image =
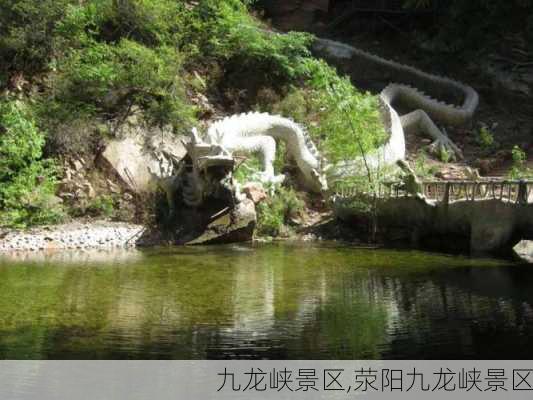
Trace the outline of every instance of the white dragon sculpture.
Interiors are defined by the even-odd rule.
[[[444,125],[457,126],[467,123],[472,117],[478,105],[479,100],[477,92],[470,87],[454,80],[426,73],[411,67],[387,60],[342,43],[325,39],[316,39],[313,46],[313,53],[324,58],[352,76],[358,74],[357,67],[364,65],[368,69],[385,73],[392,72],[398,80],[405,83],[393,83],[386,86],[380,93],[380,97],[386,108],[385,122],[390,134],[386,143],[367,157],[366,163],[372,167],[391,165],[405,158],[405,132],[422,131],[433,138],[432,148],[439,151],[445,151],[453,158],[462,158],[462,152],[434,122],[438,122]],[[283,175],[275,175],[273,165],[276,149],[276,139],[284,141],[290,157],[294,159],[304,178],[304,185],[312,191],[322,192],[327,190],[327,178],[355,173],[362,165],[360,160],[330,166],[321,156],[304,128],[290,119],[264,113],[249,113],[231,116],[216,122],[209,127],[205,141],[211,144],[218,144],[231,153],[260,153],[263,163],[263,171],[260,178],[263,182],[280,183],[283,179]],[[458,106],[448,104],[434,99],[409,84],[426,88],[437,93],[446,93],[462,98],[462,104]],[[398,103],[409,106],[413,111],[399,117],[395,107]]]
[[[390,83],[381,91],[380,96],[391,112],[391,137],[388,144],[384,145],[385,160],[394,162],[404,157],[405,153],[405,141],[394,135],[404,137],[405,132],[423,131],[434,139],[432,148],[439,151],[445,150],[453,157],[463,158],[462,152],[434,122],[447,126],[460,126],[470,122],[479,104],[479,96],[473,88],[458,81],[424,72],[413,67],[390,61],[343,43],[326,39],[316,39],[312,49],[315,55],[322,57],[356,80],[362,75],[367,80],[377,79],[387,77],[393,81],[402,83]],[[422,89],[447,98],[461,99],[461,105],[446,104],[446,102],[437,100],[424,93]],[[413,111],[399,117],[395,107],[399,104]],[[398,129],[398,118],[402,129]],[[395,124],[397,129],[395,133]]]
[[[315,55],[324,58],[355,79],[360,74],[364,75],[374,73],[381,77],[393,75],[395,81],[403,83],[391,83],[381,91],[380,96],[385,109],[384,122],[390,134],[385,144],[366,158],[366,164],[373,167],[391,165],[405,158],[405,132],[422,130],[434,139],[433,148],[446,151],[453,157],[463,158],[461,151],[433,121],[444,125],[457,126],[465,124],[471,119],[478,105],[479,100],[477,92],[472,88],[457,81],[423,72],[414,68],[381,58],[348,45],[325,39],[316,39],[312,48]],[[288,155],[293,159],[300,170],[304,186],[315,192],[325,192],[328,188],[328,179],[354,173],[362,167],[361,159],[330,166],[321,156],[304,128],[290,119],[265,113],[248,113],[231,116],[214,123],[209,127],[203,141],[194,130],[192,136],[201,148],[204,143],[232,154],[237,153],[256,153],[261,156],[263,170],[259,177],[259,181],[277,184],[283,181],[284,176],[275,174],[273,165],[276,151],[276,140],[285,141]],[[461,98],[461,104],[456,106],[433,99],[417,88],[421,88],[446,97]],[[190,182],[190,192],[196,192],[195,196],[186,196],[186,202],[195,206],[201,203],[202,190],[191,190],[202,185]],[[401,116],[395,111],[398,103],[406,105],[413,111]]]
[[[273,164],[276,153],[276,139],[285,141],[288,156],[295,161],[303,177],[303,183],[308,189],[318,192],[327,191],[327,181],[325,175],[321,172],[323,160],[307,132],[302,126],[289,119],[276,115],[272,115],[265,113],[249,113],[231,116],[216,122],[208,128],[205,141],[213,145],[219,145],[231,153],[260,154],[263,170],[258,178],[263,183],[279,184],[285,179],[284,175],[275,175]]]

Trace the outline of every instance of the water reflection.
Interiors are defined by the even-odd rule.
[[[493,260],[475,260],[416,252],[361,250],[336,246],[269,245],[256,247],[242,246],[148,250],[74,258],[70,256],[15,260],[11,258],[0,258],[0,358],[166,358],[185,359],[208,358],[347,358],[525,358],[533,356],[532,270],[527,266],[507,264]]]

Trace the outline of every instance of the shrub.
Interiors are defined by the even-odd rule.
[[[29,73],[38,72],[47,68],[56,51],[53,38],[56,24],[64,15],[69,5],[78,2],[73,0],[42,0],[38,1],[28,0],[3,0],[0,4],[0,57],[1,61],[0,70],[7,71],[7,70],[24,71]]]
[[[86,209],[87,214],[94,217],[101,216],[108,218],[112,218],[115,214],[116,208],[116,203],[115,199],[111,196],[107,195],[100,195],[91,200],[88,205]]]
[[[79,118],[63,123],[56,121],[45,120],[50,124],[46,129],[49,133],[47,136],[46,145],[44,151],[47,156],[76,157],[85,156],[94,157],[100,147],[102,137],[108,135],[110,130],[107,126],[95,124],[95,122],[87,118]],[[44,121],[41,118],[42,126]]]
[[[424,179],[425,178],[430,178],[434,176],[439,169],[434,165],[430,165],[428,162],[428,157],[425,151],[421,150],[417,155],[414,161],[413,169],[417,177]]]
[[[221,2],[217,0],[203,0],[193,7],[187,19],[188,23],[184,30],[184,41],[182,45],[192,54],[196,51],[203,59],[207,58],[226,59],[236,58],[245,63],[253,63],[262,69],[270,70],[273,78],[278,77],[286,78],[296,74],[297,60],[301,57],[306,57],[310,54],[307,47],[311,39],[311,35],[302,33],[291,33],[287,35],[272,35],[261,30],[259,22],[247,11],[250,1],[230,0]]]
[[[24,103],[16,101],[4,101],[0,105],[0,225],[19,226],[48,223],[59,221],[63,215],[62,208],[54,195],[56,182],[55,178],[56,168],[51,161],[41,159],[44,137],[37,127],[28,108]]]
[[[239,165],[234,174],[235,180],[241,184],[244,184],[248,182],[252,179],[254,175],[261,171],[261,163],[259,159],[256,155],[252,155]]]
[[[440,147],[438,151],[438,155],[441,162],[446,163],[447,163],[451,160],[452,156],[452,152],[443,147]]]
[[[136,105],[142,108],[150,122],[156,124],[172,123],[176,126],[190,126],[194,118],[195,109],[186,101],[185,87],[180,75],[181,57],[173,48],[167,47],[152,49],[124,38],[116,46],[103,43],[95,43],[90,47],[72,51],[60,66],[61,86],[56,99],[62,104],[67,104],[67,108],[81,104],[81,109],[86,110],[88,114],[97,113],[111,116],[126,112]]]
[[[35,62],[35,69],[47,69],[48,75],[39,80],[41,90],[32,97],[38,126],[50,131],[47,149],[54,153],[95,152],[102,131],[91,128],[99,124],[93,121],[124,121],[132,109],[143,111],[142,115],[152,124],[171,124],[178,130],[188,130],[196,121],[196,109],[188,102],[194,91],[205,91],[214,80],[218,86],[227,84],[253,98],[250,88],[253,79],[254,89],[270,88],[273,100],[282,93],[290,93],[280,106],[282,113],[304,123],[310,120],[322,126],[310,126],[311,133],[326,155],[333,161],[353,159],[373,149],[384,137],[377,98],[357,91],[347,78],[341,77],[323,62],[311,58],[308,48],[312,37],[302,33],[283,35],[266,33],[248,11],[251,0],[204,0],[197,2],[166,0],[45,0],[38,2],[23,0],[6,0],[0,7],[0,35],[0,49],[10,63],[21,61],[24,68],[27,62]],[[53,193],[53,169],[49,162],[41,161],[42,139],[32,115],[24,119],[30,123],[27,134],[34,130],[36,152],[16,169],[18,175],[29,163],[34,169],[25,173],[29,180],[20,179],[19,193],[36,173],[47,178],[38,187],[48,193]],[[283,166],[281,147],[276,162],[277,170]],[[217,64],[223,74],[215,74],[209,66]],[[0,71],[0,76],[9,75],[6,69]],[[83,129],[86,120],[90,129]],[[34,18],[36,25],[27,24]],[[190,76],[200,77],[191,82]],[[14,175],[7,180],[15,182]],[[257,167],[250,161],[252,169]]]
[[[495,143],[494,136],[488,127],[484,124],[482,124],[478,132],[477,139],[478,144],[480,145],[482,149],[487,151],[492,149],[494,147]]]
[[[168,0],[91,0],[69,6],[65,16],[57,25],[56,31],[65,47],[77,47],[86,45],[93,41],[109,43],[116,43],[123,39],[128,39],[142,44],[148,47],[156,47],[164,45],[175,44],[182,41],[184,27],[187,23],[186,18],[189,13],[185,2],[179,2]]]
[[[53,59],[50,85],[53,89],[43,99],[46,119],[52,110],[53,119],[65,122],[77,119],[92,118],[95,114],[108,119],[125,117],[134,104],[145,111],[146,119],[153,124],[172,124],[176,127],[188,129],[195,119],[195,109],[189,104],[183,77],[183,55],[179,50],[188,12],[185,3],[166,0],[91,0],[83,3],[70,4],[66,9],[65,16],[55,24],[54,41],[59,56]]]
[[[533,178],[533,170],[527,166],[527,155],[525,151],[520,147],[515,145],[512,150],[512,165],[508,175],[512,179],[518,179]]]
[[[281,187],[276,190],[275,195],[260,203],[257,207],[258,217],[257,230],[260,235],[279,236],[282,232],[290,218],[295,216],[303,209],[304,205],[303,201],[298,198],[297,194],[293,189]]]
[[[348,77],[340,77],[333,68],[328,65],[324,60],[308,59],[301,64],[301,72],[308,78],[309,84],[313,90],[311,94],[312,102],[320,119],[320,127],[316,129],[327,133],[323,138],[323,145],[329,158],[332,162],[353,160],[358,157],[365,156],[383,142],[387,136],[380,112],[379,97],[358,91],[352,84]]]
[[[282,100],[272,106],[271,111],[278,114],[290,117],[296,121],[309,123],[312,118],[311,102],[309,100],[310,92],[304,88],[293,88]]]

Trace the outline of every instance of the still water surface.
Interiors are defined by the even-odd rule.
[[[83,359],[134,358],[208,359],[231,358],[307,359],[449,358],[521,359],[533,357],[533,266],[502,261],[473,259],[411,251],[367,250],[335,245],[302,245],[272,244],[86,253],[68,253],[0,258],[0,359]]]

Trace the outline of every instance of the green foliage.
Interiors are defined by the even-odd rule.
[[[488,151],[494,148],[495,142],[494,137],[492,133],[488,127],[484,124],[483,123],[478,132],[477,139],[478,144],[480,145],[483,150]]]
[[[244,184],[248,182],[252,179],[254,175],[261,171],[261,162],[257,156],[253,155],[240,164],[238,166],[234,174],[234,178],[241,184]]]
[[[187,104],[184,84],[179,75],[181,58],[175,50],[169,47],[149,48],[124,38],[114,46],[104,43],[97,43],[88,48],[73,51],[60,67],[61,81],[60,101],[69,105],[83,104],[91,108],[94,112],[103,113],[129,109],[134,105],[142,107],[151,123],[172,123],[176,126],[191,126],[194,116],[194,108]]]
[[[251,16],[247,7],[250,2],[237,0],[222,1],[216,0],[205,0],[198,3],[190,12],[187,19],[183,46],[189,54],[193,55],[192,60],[196,60],[195,55],[200,56],[204,59],[210,57],[217,59],[235,60],[243,68],[253,65],[263,71],[270,71],[271,79],[293,77],[297,74],[296,68],[299,59],[310,55],[308,48],[311,39],[310,35],[302,33],[291,33],[287,35],[273,35],[261,30],[258,21]]]
[[[6,0],[0,6],[0,51],[7,63],[0,67],[0,75],[7,77],[14,71],[39,72],[39,92],[32,97],[33,116],[23,118],[29,125],[24,128],[28,138],[15,145],[16,151],[0,161],[0,168],[9,169],[1,163],[9,163],[14,175],[7,178],[17,190],[7,197],[21,198],[31,179],[46,177],[36,188],[53,194],[53,169],[49,163],[40,160],[44,139],[36,127],[49,131],[47,149],[54,154],[91,153],[97,148],[100,138],[111,133],[95,128],[123,122],[133,111],[152,124],[172,124],[176,131],[185,131],[196,122],[196,108],[188,101],[196,92],[209,91],[213,82],[220,87],[227,83],[230,87],[239,79],[248,97],[248,77],[257,82],[257,89],[271,88],[276,95],[290,92],[283,104],[282,114],[292,116],[301,123],[313,122],[310,129],[315,141],[333,162],[355,158],[372,150],[386,136],[381,125],[378,98],[357,91],[347,78],[342,78],[325,63],[311,57],[309,47],[312,37],[305,33],[274,34],[261,30],[261,24],[249,12],[250,0],[204,0],[196,2],[165,0],[45,0],[38,2],[27,0]],[[258,160],[250,160],[237,173],[245,181],[258,166]],[[99,199],[89,212],[110,213],[109,202]],[[275,169],[281,169],[284,162],[283,151],[279,151]],[[224,74],[215,75],[213,64]],[[26,154],[21,161],[17,156],[18,152]],[[15,174],[22,174],[17,182]],[[30,164],[33,170],[24,170]]]
[[[62,209],[54,195],[56,182],[55,177],[56,169],[51,161],[41,159],[44,140],[42,133],[38,130],[34,120],[25,103],[15,101],[0,102],[0,225],[7,226],[21,226],[57,222],[63,217]]]
[[[451,159],[452,156],[451,151],[450,151],[443,147],[442,146],[439,150],[439,157],[440,161],[444,163],[448,163]]]
[[[533,178],[533,170],[527,166],[527,155],[525,151],[520,147],[515,145],[512,150],[512,159],[513,163],[508,175],[512,179],[518,179]]]
[[[86,213],[94,217],[102,216],[108,218],[114,217],[117,206],[115,199],[111,196],[107,195],[100,195],[91,200],[88,206],[87,205]]]
[[[20,70],[31,73],[45,69],[56,53],[53,37],[56,23],[63,17],[69,5],[78,2],[73,0],[1,0],[0,5],[0,60],[0,71],[4,72],[10,70]]]
[[[313,116],[312,104],[309,91],[305,88],[292,88],[292,90],[280,101],[272,105],[272,110],[268,110],[277,114],[291,117],[291,118],[300,123],[304,121],[308,123],[312,120]]]
[[[81,3],[62,0],[61,14],[42,14],[50,27],[47,39],[51,46],[41,49],[48,52],[45,57],[52,73],[50,83],[52,90],[42,98],[42,118],[66,121],[96,116],[122,119],[134,104],[142,109],[150,123],[163,124],[171,123],[179,130],[187,130],[195,121],[196,110],[188,101],[186,69],[195,69],[201,64],[209,64],[210,60],[226,63],[234,70],[251,71],[266,82],[279,84],[295,78],[299,58],[310,56],[307,48],[311,35],[297,33],[286,35],[271,35],[259,29],[259,24],[248,12],[248,1],[233,0],[224,2],[208,0],[192,4],[170,0],[91,0]],[[25,4],[26,0],[12,1],[16,4]],[[46,125],[55,125],[49,120]]]
[[[57,25],[57,32],[61,41],[65,46],[78,46],[87,45],[94,41],[110,43],[115,43],[123,39],[128,39],[150,47],[155,47],[178,43],[183,39],[183,31],[182,27],[186,22],[188,11],[185,3],[166,0],[90,0],[82,3],[78,2],[67,8],[66,16]]]
[[[257,208],[258,215],[257,230],[260,235],[279,236],[284,230],[291,217],[295,217],[303,209],[304,205],[303,201],[298,198],[297,194],[293,189],[281,187],[276,190],[275,194],[259,204]]]
[[[299,73],[305,80],[305,87],[294,87],[285,98],[273,107],[273,111],[290,117],[296,121],[309,126],[311,136],[323,154],[333,163],[349,161],[368,156],[380,145],[384,142],[387,136],[381,115],[381,107],[378,97],[358,91],[352,84],[348,77],[342,77],[337,74],[336,70],[323,61],[309,58],[301,60],[299,67]],[[367,171],[362,167],[363,176],[367,179]]]
[[[384,142],[386,135],[380,112],[380,105],[378,97],[358,91],[352,84],[348,77],[340,77],[333,68],[323,61],[314,59],[306,59],[301,66],[301,72],[308,78],[308,82],[312,90],[311,95],[312,103],[320,119],[320,131],[324,133],[322,143],[328,157],[332,162],[355,160],[355,158],[367,156],[371,151]]]
[[[139,0],[114,1],[110,0],[93,0],[69,8],[64,19],[57,24],[57,43],[63,50],[64,57],[55,60],[54,69],[58,72],[54,76],[54,97],[51,105],[49,98],[45,99],[47,106],[54,109],[57,118],[66,117],[82,118],[97,114],[108,118],[123,117],[135,106],[141,108],[149,122],[155,124],[173,124],[176,129],[187,130],[195,121],[195,109],[188,103],[182,63],[184,55],[178,50],[182,35],[182,28],[187,12],[184,4],[171,1]]]
[[[417,176],[422,179],[427,178],[433,177],[438,170],[438,168],[434,165],[432,165],[428,162],[429,158],[425,151],[420,151],[417,156],[414,162],[413,168],[416,175]]]

